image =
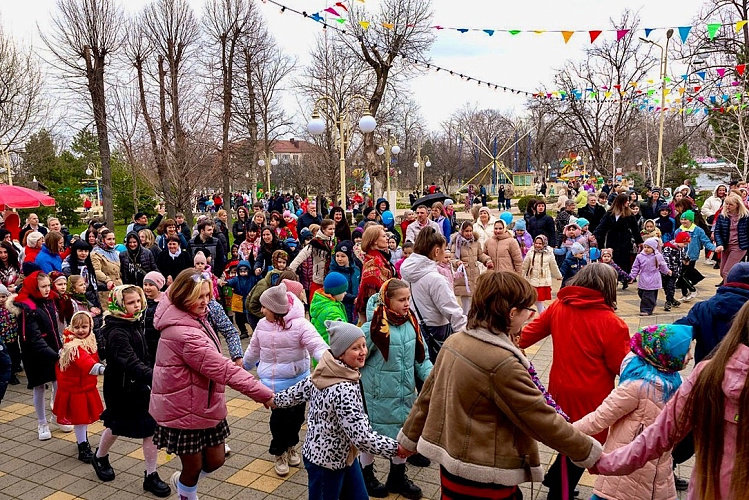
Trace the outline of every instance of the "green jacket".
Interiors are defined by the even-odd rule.
[[[387,362],[371,339],[370,330],[372,318],[379,294],[371,296],[367,304],[367,322],[361,327],[365,334],[368,351],[368,355],[365,366],[360,370],[370,424],[375,431],[386,436],[395,438],[406,420],[416,399],[415,376],[425,382],[433,367],[427,353],[424,362],[416,363],[415,356],[417,335],[411,323],[407,322],[400,326],[390,324],[389,353]]]
[[[324,294],[321,290],[314,293],[310,306],[310,317],[313,324],[326,343],[329,344],[329,336],[325,326],[325,320],[337,320],[347,322],[347,317],[344,305],[341,302],[335,301],[330,295]]]
[[[262,310],[262,306],[260,303],[260,296],[273,285],[277,285],[282,271],[276,270],[271,271],[253,287],[250,293],[247,297],[245,306],[245,310],[258,318],[263,318]]]

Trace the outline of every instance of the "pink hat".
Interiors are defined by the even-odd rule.
[[[303,286],[300,282],[287,279],[283,279],[281,283],[285,284],[287,290],[293,294],[301,299],[302,295],[301,295],[304,290]]]
[[[283,217],[285,218],[287,217],[291,217],[291,212],[289,210],[285,210],[283,213]]]

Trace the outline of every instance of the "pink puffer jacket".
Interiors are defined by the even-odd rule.
[[[179,429],[207,429],[217,426],[227,415],[225,396],[225,384],[259,402],[266,402],[273,396],[273,392],[261,384],[241,367],[222,355],[218,338],[205,318],[196,318],[174,306],[167,295],[160,301],[154,316],[154,326],[161,331],[154,369],[149,412],[159,425]]]
[[[610,431],[604,446],[604,452],[610,452],[628,444],[648,426],[656,420],[665,404],[661,399],[662,390],[644,382],[633,381],[617,386],[601,404],[595,412],[589,414],[573,424],[576,429],[588,435],[595,435],[609,427]],[[668,449],[658,457],[648,462],[640,469],[625,476],[598,476],[594,488],[594,494],[609,500],[672,500],[677,497],[673,475],[671,453]]]

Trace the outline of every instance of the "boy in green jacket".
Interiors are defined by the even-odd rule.
[[[322,338],[329,344],[329,337],[325,325],[326,320],[347,322],[347,317],[344,305],[341,303],[348,289],[348,281],[345,276],[340,273],[332,272],[325,277],[323,285],[323,290],[317,290],[314,294],[310,306],[310,313],[311,321]]]

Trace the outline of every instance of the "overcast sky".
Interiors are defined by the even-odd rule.
[[[643,27],[676,27],[690,24],[706,0],[531,0],[517,3],[493,0],[434,0],[434,25],[471,28],[535,30],[581,30],[610,29],[609,18],[618,19],[626,7],[639,13]],[[433,63],[497,84],[532,91],[551,83],[554,71],[567,60],[580,60],[589,41],[587,33],[576,33],[566,45],[560,33],[522,33],[514,37],[505,33],[496,33],[491,37],[482,33],[463,34],[442,29],[438,34],[430,54]],[[429,72],[413,80],[411,87],[429,128],[435,129],[453,112],[467,103],[518,113],[522,111],[523,98],[509,94],[485,89],[443,73]],[[260,7],[274,36],[285,50],[298,58],[300,66],[309,63],[309,50],[321,26],[294,14],[283,13],[271,3],[261,3]],[[57,0],[0,0],[0,18],[5,28],[27,43],[40,46],[36,25],[45,30]],[[312,13],[335,4],[337,0],[280,0],[286,5]],[[137,12],[148,0],[127,0],[122,2],[128,12]],[[204,0],[189,0],[199,14]],[[366,7],[375,12],[378,0],[366,0]],[[664,37],[664,29],[650,35],[656,41]],[[613,37],[613,33],[604,33],[601,37]]]

